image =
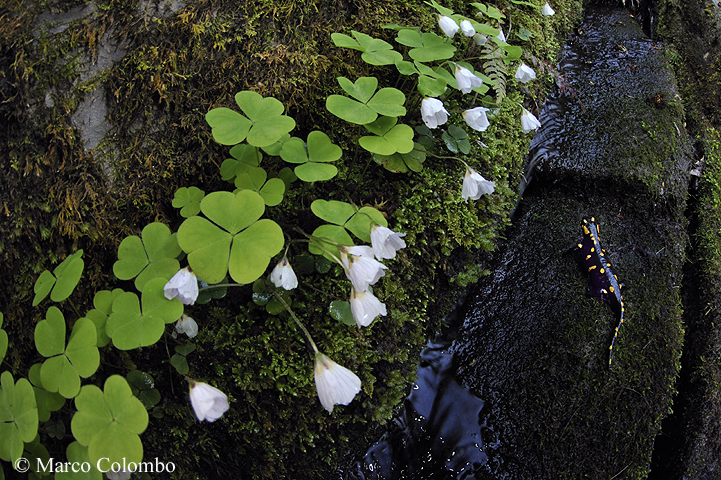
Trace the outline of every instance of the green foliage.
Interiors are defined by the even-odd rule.
[[[292,137],[284,143],[279,154],[287,163],[301,164],[294,168],[295,175],[303,181],[310,182],[328,180],[336,176],[338,171],[336,167],[327,163],[337,161],[342,155],[342,149],[331,142],[330,138],[325,133],[318,131],[312,131],[307,138],[307,143],[296,137]]]
[[[74,398],[80,390],[80,377],[86,378],[94,374],[99,365],[99,356],[95,326],[89,319],[81,318],[76,321],[67,344],[65,346],[66,329],[65,320],[61,311],[54,306],[49,308],[46,314],[46,319],[38,323],[35,330],[35,344],[39,353],[47,358],[40,369],[40,376],[43,387],[50,392],[59,392],[64,398]]]
[[[460,153],[466,154],[470,153],[471,147],[470,143],[468,139],[468,135],[465,130],[455,125],[450,125],[447,131],[442,134],[442,138],[450,151],[454,153]]]
[[[420,172],[423,167],[423,163],[426,159],[426,150],[424,146],[419,143],[414,143],[413,150],[407,153],[395,153],[389,156],[376,154],[373,155],[373,160],[391,172],[405,173],[409,171]]]
[[[68,469],[71,471],[55,472],[55,480],[101,480],[104,478],[102,473],[96,468],[96,465],[91,460],[88,453],[88,447],[80,444],[80,443],[76,441],[69,444],[66,450],[66,457],[68,462],[74,462],[78,465],[82,465],[86,463],[90,465],[90,472],[72,472],[72,469]]]
[[[148,426],[148,413],[140,400],[134,396],[128,382],[120,375],[114,375],[105,380],[104,391],[94,385],[84,385],[75,399],[77,411],[72,419],[71,426],[73,434],[79,443],[88,448],[88,457],[94,466],[100,459],[107,459],[109,465],[115,462],[140,462],[143,457],[143,448],[139,436]]]
[[[391,65],[403,59],[402,55],[393,49],[392,45],[380,39],[375,39],[368,35],[356,31],[352,31],[353,37],[340,33],[332,33],[331,37],[334,43],[338,47],[342,47],[349,48],[363,52],[361,58],[367,63],[374,65]]]
[[[37,280],[34,287],[35,295],[32,306],[36,306],[50,293],[51,300],[54,302],[59,302],[64,300],[69,297],[77,285],[84,269],[84,262],[82,258],[83,251],[79,250],[73,254],[70,255],[60,264],[54,269],[53,274],[45,269]]]
[[[268,314],[277,315],[286,311],[286,309],[282,302],[266,287],[266,283],[263,279],[259,279],[254,282],[252,299],[255,304],[260,306],[264,306]],[[279,295],[288,306],[292,306],[293,302],[293,299],[290,291],[280,288],[274,291]]]
[[[97,337],[97,347],[103,347],[110,342],[110,338],[107,334],[106,329],[107,318],[112,314],[112,308],[113,302],[120,294],[124,293],[122,289],[117,288],[111,291],[107,290],[102,290],[97,292],[94,297],[93,303],[95,308],[87,312],[86,317],[95,324]]]
[[[363,126],[375,136],[364,136],[359,139],[359,144],[369,152],[382,155],[391,155],[395,153],[406,154],[412,151],[414,146],[413,138],[414,134],[413,130],[410,126],[403,124],[397,124],[397,117],[392,117],[382,116],[373,122]]]
[[[65,404],[65,397],[56,392],[50,392],[43,386],[41,378],[41,364],[37,363],[32,366],[28,374],[28,378],[33,387],[35,394],[36,403],[38,411],[38,418],[40,422],[45,422],[49,420],[51,413],[60,410]]]
[[[153,222],[143,228],[142,239],[136,236],[126,237],[120,244],[118,251],[118,259],[113,266],[113,271],[119,279],[124,280],[135,278],[135,286],[138,291],[142,291],[145,284],[150,280],[157,278],[163,278],[167,281],[179,270],[180,266],[176,258],[181,251],[176,238],[176,234],[171,232],[167,226],[158,222]]]
[[[330,223],[317,227],[312,235],[324,243],[323,248],[330,249],[333,254],[337,253],[335,244],[346,245],[353,245],[353,241],[348,232],[352,233],[358,238],[366,242],[370,242],[370,230],[373,222],[387,227],[387,222],[381,213],[373,207],[365,206],[359,209],[348,203],[332,200],[317,199],[311,205],[311,209],[315,215]],[[314,254],[323,255],[332,260],[332,257],[312,242],[309,245],[309,251]]]
[[[36,437],[38,429],[38,412],[33,389],[29,381],[24,378],[19,378],[16,384],[11,373],[6,371],[0,376],[0,459],[10,462],[15,462],[22,455],[24,442],[30,442]]]
[[[331,317],[346,325],[356,325],[351,309],[349,301],[334,300],[330,303],[329,308],[329,313]]]
[[[173,207],[180,208],[180,215],[186,218],[199,214],[200,208],[200,203],[206,192],[196,187],[192,186],[190,187],[180,187],[175,193],[172,203]]]
[[[237,104],[247,117],[230,109],[222,107],[211,110],[206,114],[206,121],[212,128],[212,133],[215,140],[222,145],[234,145],[246,140],[251,145],[258,147],[268,147],[276,142],[295,127],[295,121],[290,117],[283,115],[284,107],[276,98],[264,98],[256,92],[248,91],[241,91],[234,96]]]
[[[326,101],[326,108],[332,113],[342,119],[355,124],[364,125],[374,122],[379,115],[395,117],[406,115],[405,102],[405,96],[400,90],[390,87],[382,88],[376,92],[379,80],[375,77],[360,77],[354,83],[344,77],[338,77],[339,84],[352,98],[339,95],[330,95]]]
[[[147,410],[149,410],[155,406],[161,399],[161,394],[155,387],[154,379],[150,374],[136,370],[131,370],[125,377],[128,384],[131,388],[133,395],[139,399]]]
[[[142,292],[142,307],[137,295],[131,292],[124,292],[115,297],[112,303],[112,312],[106,323],[106,333],[112,340],[115,347],[121,350],[127,350],[154,344],[160,339],[165,329],[165,324],[174,322],[182,315],[184,308],[182,303],[176,298],[169,300],[165,297],[163,288],[167,280],[161,278],[157,278],[146,282]]]
[[[452,58],[456,51],[456,47],[451,43],[442,37],[431,32],[424,32],[414,29],[403,29],[398,32],[396,39],[397,42],[408,47],[412,47],[408,54],[412,59],[418,62],[430,62]]]
[[[271,257],[277,254],[283,246],[284,241],[282,231],[276,223],[268,219],[260,219],[265,210],[265,204],[262,197],[257,193],[249,190],[241,190],[236,194],[225,192],[214,192],[207,195],[201,202],[201,211],[207,218],[196,216],[186,219],[178,230],[178,243],[188,255],[188,262],[198,278],[209,283],[219,283],[229,272],[234,281],[244,284],[251,283],[261,276],[268,266]]]

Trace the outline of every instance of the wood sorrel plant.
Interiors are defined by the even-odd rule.
[[[103,350],[132,350],[155,345],[178,320],[186,317],[194,302],[207,302],[224,295],[229,287],[252,284],[253,301],[274,316],[287,310],[306,338],[315,362],[314,373],[321,405],[330,412],[336,404],[348,404],[360,390],[360,379],[322,354],[292,307],[292,297],[285,288],[294,288],[298,281],[283,282],[283,275],[293,275],[289,247],[292,242],[307,242],[315,272],[329,273],[333,262],[339,264],[350,282],[347,299],[330,302],[330,316],[348,325],[369,326],[376,317],[388,314],[371,287],[387,270],[379,260],[392,257],[404,244],[399,235],[387,229],[387,220],[376,208],[317,198],[309,208],[324,223],[309,234],[292,225],[284,231],[273,218],[272,207],[279,205],[296,180],[308,183],[330,180],[339,173],[336,164],[344,153],[325,132],[312,131],[304,138],[290,136],[296,124],[279,101],[247,90],[234,95],[238,109],[214,108],[205,116],[217,143],[231,147],[227,158],[220,167],[221,178],[232,184],[232,190],[207,193],[194,186],[178,188],[172,202],[184,219],[176,232],[158,221],[145,226],[139,236],[129,236],[120,243],[113,270],[118,279],[132,282],[131,292],[118,288],[96,292],[92,305],[77,307],[71,298],[85,268],[80,249],[51,271],[43,271],[34,285],[33,306],[39,306],[49,297],[51,303],[35,330],[34,341],[38,355],[26,378],[15,379],[7,370],[0,377],[0,459],[14,463],[23,456],[47,461],[50,457],[38,434],[40,426],[72,398],[75,410],[71,421],[72,441],[66,445],[67,461],[91,463],[89,478],[101,478],[98,461],[137,463],[143,460],[142,434],[161,395],[148,374],[134,369],[125,376],[111,375],[99,385],[83,384],[97,372]],[[376,77],[337,78],[344,95],[328,96],[327,109],[340,118],[365,128],[357,143],[387,169],[396,172],[419,171],[434,146],[431,127],[419,125],[412,129],[422,97],[450,100],[457,90],[474,94],[471,106],[477,102],[485,109],[498,107],[505,98],[508,66],[521,58],[522,50],[505,42],[500,27],[504,16],[493,7],[472,3],[486,23],[462,17],[432,1],[431,5],[446,19],[441,26],[452,37],[459,22],[464,37],[457,41],[415,28],[392,26],[403,53],[383,41],[358,32],[331,35],[337,46],[359,50],[364,61],[372,65],[395,65],[399,74],[413,79],[414,89],[406,92],[394,87],[379,87]],[[441,136],[447,149],[467,156],[470,146],[466,130],[451,122]],[[474,198],[492,191],[492,186],[462,160],[467,173],[462,195]],[[196,347],[191,343],[177,346],[169,361],[181,377],[190,372],[187,358]],[[197,299],[176,295],[180,287],[169,285],[180,270],[182,279],[201,285]],[[222,406],[208,410],[192,405],[205,418],[215,420],[225,412],[224,395],[196,394],[195,402],[220,398]],[[381,248],[383,254],[357,242],[375,243],[374,231],[393,239],[393,246]],[[437,126],[445,124],[449,116],[442,103],[429,111]],[[480,131],[485,123],[485,110],[464,117],[471,127]],[[263,166],[265,157],[277,157],[289,165],[276,172]],[[10,339],[0,327],[0,361],[6,355]],[[267,278],[272,259],[280,260],[282,270]],[[400,121],[408,116],[407,100],[413,107],[409,124]],[[38,462],[29,463],[37,471]]]

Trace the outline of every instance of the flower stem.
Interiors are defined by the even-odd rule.
[[[309,332],[292,310],[288,304],[276,290],[266,285],[266,287],[274,296],[284,307],[289,313],[298,326],[302,331],[313,349],[315,354],[319,354],[319,351]]]

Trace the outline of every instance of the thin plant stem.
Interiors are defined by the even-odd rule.
[[[319,354],[319,351],[309,332],[292,310],[288,304],[276,290],[267,286],[266,287],[274,296],[284,307],[289,313],[298,326],[302,331],[313,349],[315,354]]]

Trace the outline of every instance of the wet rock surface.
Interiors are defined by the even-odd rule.
[[[648,472],[654,440],[671,406],[683,340],[681,285],[687,238],[684,213],[691,155],[674,80],[662,53],[663,45],[647,39],[626,10],[590,7],[576,37],[563,53],[559,69],[568,84],[548,104],[540,120],[544,123],[532,152],[533,179],[516,213],[516,219],[491,275],[480,284],[472,300],[454,347],[459,376],[472,392],[487,402],[481,419],[489,462],[488,478],[643,478]],[[588,276],[576,259],[582,219],[594,217],[600,228],[600,238],[623,289],[627,318],[617,338],[613,364],[609,370],[608,350],[618,319],[609,305],[587,296]]]

